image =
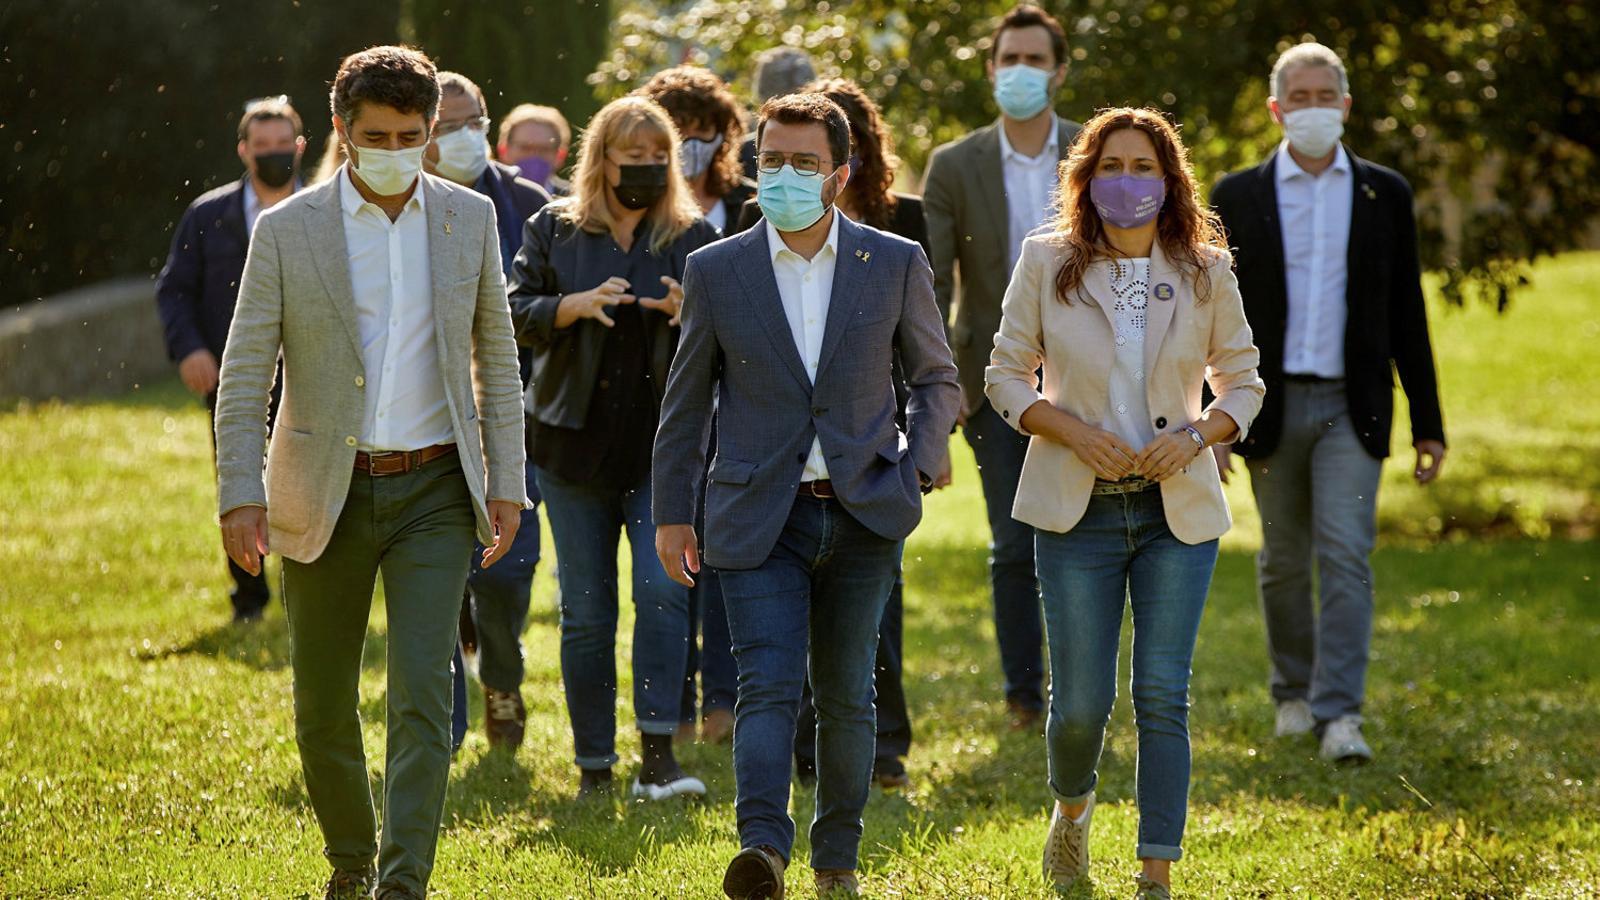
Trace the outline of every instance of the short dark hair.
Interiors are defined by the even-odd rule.
[[[1067,41],[1064,28],[1057,19],[1038,6],[1024,3],[1013,8],[1001,18],[991,37],[990,50],[990,60],[996,59],[1001,36],[1006,30],[1027,28],[1036,26],[1045,28],[1049,33],[1056,66],[1066,62],[1067,50]]]
[[[783,124],[800,124],[815,123],[823,126],[827,132],[830,151],[835,167],[848,162],[851,152],[851,136],[848,118],[838,104],[821,93],[807,92],[784,95],[770,99],[760,109],[757,130],[757,148],[759,148],[767,121],[776,121]]]
[[[348,125],[354,121],[362,104],[369,102],[390,106],[404,113],[421,113],[429,123],[435,118],[441,93],[437,69],[432,60],[419,50],[403,46],[376,46],[348,56],[341,63],[330,93],[331,111]]]
[[[303,127],[301,118],[285,95],[255,100],[246,104],[244,113],[239,122],[237,132],[239,141],[247,140],[250,126],[257,122],[276,120],[289,121],[296,136],[303,136]]]
[[[488,116],[488,109],[485,95],[481,88],[474,82],[462,74],[451,71],[440,71],[438,77],[441,93],[464,93],[474,98],[478,105],[482,116]]]

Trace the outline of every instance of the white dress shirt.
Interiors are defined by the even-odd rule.
[[[424,187],[419,181],[397,220],[392,222],[381,208],[364,200],[351,181],[347,166],[339,172],[344,227],[364,365],[365,415],[358,447],[368,452],[409,451],[455,440],[440,370],[436,342]]]
[[[1338,146],[1333,163],[1317,177],[1306,172],[1292,159],[1286,141],[1279,148],[1275,169],[1276,189],[1284,258],[1288,304],[1283,366],[1286,373],[1313,375],[1331,379],[1344,377],[1344,344],[1347,315],[1347,260],[1353,193],[1352,170],[1344,147]]]
[[[1027,236],[1046,222],[1051,216],[1051,195],[1056,190],[1059,158],[1059,121],[1052,111],[1048,139],[1040,154],[1031,158],[1015,150],[1009,142],[1003,124],[998,126],[1009,230],[1009,267],[1013,270],[1020,257],[1022,244]]]
[[[243,195],[243,212],[247,234],[253,234],[254,225],[263,208],[252,179],[246,179]]]
[[[787,247],[777,229],[769,221],[765,224],[771,260],[783,307],[797,349],[810,379],[814,385],[829,310],[836,260],[840,213],[835,209],[826,244],[808,261]],[[814,438],[803,472],[802,481],[829,479],[829,475],[819,438]]]
[[[1155,437],[1149,413],[1144,366],[1144,349],[1150,288],[1150,258],[1136,258],[1129,260],[1114,260],[1101,264],[1111,265],[1111,285],[1114,296],[1113,315],[1115,329],[1113,366],[1109,378],[1109,407],[1111,416],[1106,428],[1136,451],[1143,450]]]
[[[710,210],[704,213],[705,220],[718,229],[721,233],[726,234],[728,229],[728,215],[726,207],[720,198],[713,205]]]

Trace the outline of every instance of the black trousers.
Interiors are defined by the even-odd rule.
[[[260,615],[270,601],[270,593],[263,566],[262,574],[252,575],[227,556],[227,566],[233,585],[229,595],[236,618],[252,618]],[[267,420],[269,437],[273,426],[280,393],[281,377],[276,379],[270,395]],[[206,395],[205,401],[214,421],[210,430],[213,453],[214,472],[216,460],[215,416],[217,395],[214,389]]]

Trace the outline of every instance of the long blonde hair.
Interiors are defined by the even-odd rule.
[[[625,96],[605,105],[590,121],[581,136],[571,195],[556,203],[556,212],[563,219],[589,232],[608,232],[614,223],[607,199],[608,184],[605,172],[605,152],[608,147],[626,145],[639,136],[653,133],[665,139],[668,146],[668,179],[665,193],[649,210],[646,217],[650,225],[650,249],[659,252],[670,244],[701,217],[701,211],[683,175],[679,156],[680,136],[668,113],[657,102],[638,96]]]

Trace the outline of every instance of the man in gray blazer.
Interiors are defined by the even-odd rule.
[[[738,826],[743,849],[725,872],[724,889],[729,898],[783,897],[783,875],[796,830],[787,810],[796,715],[809,664],[817,714],[817,806],[810,838],[818,891],[852,890],[874,755],[873,669],[877,630],[895,575],[897,546],[921,520],[921,496],[943,465],[960,392],[934,299],[931,271],[918,244],[851,222],[831,206],[849,177],[850,131],[843,110],[822,94],[792,94],[766,103],[758,127],[759,200],[766,224],[699,250],[688,258],[681,339],[670,373],[653,455],[653,506],[658,552],[669,575],[687,585],[700,568],[701,548],[692,524],[715,399],[718,443],[705,494],[704,558],[721,580],[740,679],[734,742]],[[904,433],[897,427],[893,360],[897,350],[910,393]]]
[[[254,574],[270,548],[282,554],[283,593],[290,627],[296,726],[306,785],[334,870],[326,897],[368,897],[389,897],[424,897],[433,862],[450,761],[451,659],[475,535],[485,546],[484,566],[509,550],[526,505],[520,381],[492,204],[475,192],[420,173],[440,97],[435,65],[419,51],[381,46],[353,55],[342,63],[331,96],[333,123],[352,160],[334,178],[263,213],[256,226],[222,363],[216,424],[222,533],[230,558]],[[388,740],[382,842],[377,833],[357,705],[361,660],[375,577],[384,576],[388,626]],[[262,472],[268,395],[281,352],[283,396]]]
[[[1043,10],[1024,3],[1003,16],[993,36],[988,70],[1001,116],[998,121],[933,151],[922,189],[931,243],[936,298],[948,325],[952,304],[956,312],[949,333],[964,390],[961,423],[977,462],[991,530],[990,573],[996,634],[1012,728],[1031,730],[1039,727],[1043,705],[1042,618],[1034,563],[1033,530],[1010,516],[1028,442],[991,409],[984,395],[985,372],[1000,324],[1002,300],[1024,238],[1050,218],[1059,162],[1066,159],[1081,126],[1056,116],[1050,102],[1065,79],[1067,43],[1061,24]]]

